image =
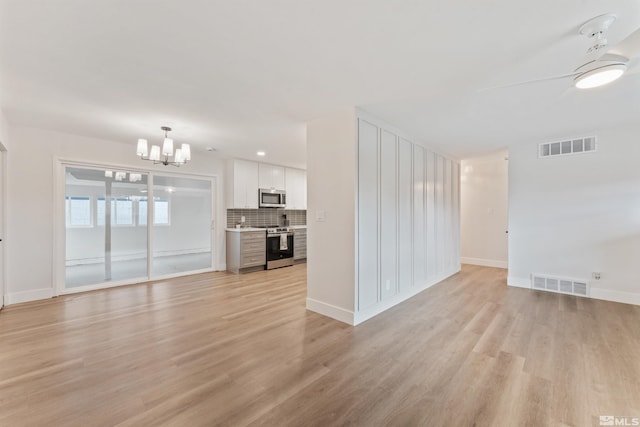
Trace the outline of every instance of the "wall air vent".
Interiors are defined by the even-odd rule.
[[[531,278],[532,282],[532,288],[536,290],[540,290],[552,292],[582,296],[588,296],[588,282],[585,280],[566,278],[548,276],[546,275],[532,274]]]
[[[586,137],[580,138],[539,144],[538,149],[538,158],[575,154],[592,152],[596,152],[596,139],[595,135],[590,137]]]

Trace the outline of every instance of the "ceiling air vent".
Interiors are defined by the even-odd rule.
[[[538,290],[582,296],[588,296],[588,282],[585,280],[547,276],[549,275],[532,274],[532,288]]]
[[[575,154],[591,152],[596,151],[596,136],[587,137],[539,144],[538,151],[539,158]]]

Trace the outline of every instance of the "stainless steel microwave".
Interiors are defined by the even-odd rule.
[[[259,191],[259,207],[264,208],[284,208],[286,205],[286,192],[281,190],[269,189],[264,189],[260,188]]]

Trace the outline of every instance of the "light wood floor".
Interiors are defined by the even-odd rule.
[[[75,295],[9,307],[0,312],[0,426],[154,426],[269,425],[280,426],[387,425],[484,425],[489,426],[598,425],[598,415],[640,416],[640,307],[505,287],[505,270],[465,266],[462,272],[355,328],[305,310],[305,265],[239,276],[222,273],[205,274],[167,281]]]

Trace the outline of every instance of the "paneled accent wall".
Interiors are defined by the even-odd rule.
[[[282,225],[282,215],[286,214],[291,225],[306,225],[306,210],[289,210],[269,208],[262,208],[258,209],[227,209],[227,227],[230,228],[241,222],[241,217],[245,215],[245,225],[252,226]]]
[[[357,125],[358,137],[357,158],[358,162],[357,173],[357,292],[355,324],[438,282],[460,270],[460,244],[459,163],[415,144],[377,122],[359,117]]]

